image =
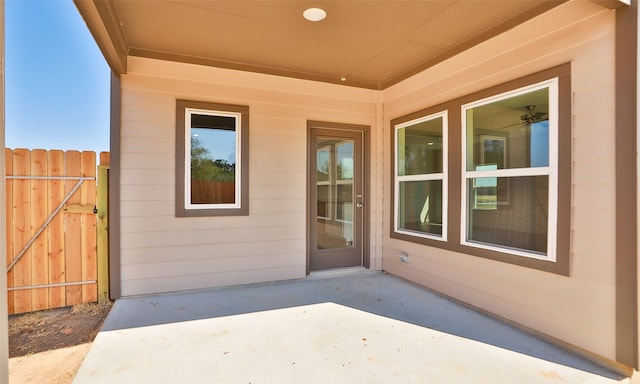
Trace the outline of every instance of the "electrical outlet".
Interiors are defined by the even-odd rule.
[[[402,261],[404,263],[408,263],[409,261],[409,255],[407,253],[401,252],[400,255],[400,261]]]

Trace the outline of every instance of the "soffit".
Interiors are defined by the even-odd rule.
[[[524,0],[513,1],[493,0],[364,1],[222,1],[166,0],[155,1],[93,0],[102,20],[102,28],[111,26],[109,33],[112,41],[124,42],[127,55],[159,58],[296,77],[376,89],[382,89],[459,52],[557,6],[564,1]],[[303,19],[302,14],[307,7],[320,7],[328,11],[326,20],[314,23]],[[88,18],[81,0],[75,2],[93,32],[97,18]]]

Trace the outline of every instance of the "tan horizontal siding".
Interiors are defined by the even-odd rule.
[[[127,217],[152,216],[173,216],[175,213],[175,206],[166,200],[147,200],[140,198],[136,198],[139,200],[121,200],[121,219],[123,223]]]
[[[299,251],[300,248],[305,246],[305,239],[298,239],[285,242],[278,240],[254,241],[245,243],[241,249],[234,243],[198,244],[190,244],[179,247],[170,247],[158,246],[142,248],[131,248],[126,250],[127,261],[136,264],[145,264],[162,263],[171,262],[177,260],[187,260],[210,259],[225,257],[231,257],[238,254],[242,254],[242,257],[266,255],[280,253],[292,254]]]
[[[536,323],[531,328],[549,335],[553,335],[567,343],[572,344],[591,351],[598,351],[602,356],[615,355],[615,346],[610,343],[603,345],[602,340],[610,337],[609,328],[614,326],[614,320],[610,317],[597,318],[590,324],[599,324],[595,321],[604,321],[601,328],[606,330],[602,331],[586,326],[581,316],[587,316],[591,319],[592,313],[578,314],[568,320],[557,319],[554,314],[524,305],[516,301],[507,299],[504,294],[496,296],[488,294],[476,286],[469,287],[458,279],[452,280],[446,279],[437,271],[431,273],[415,269],[404,268],[399,262],[389,262],[385,259],[385,270],[391,273],[398,274],[412,281],[419,281],[428,278],[430,287],[437,291],[452,292],[452,286],[456,286],[459,291],[464,291],[464,302],[468,303],[490,313],[499,314],[506,308],[513,308],[517,313],[517,318],[506,316],[510,320],[529,327],[532,319],[536,319]],[[580,336],[581,335],[588,335],[588,337]]]
[[[162,185],[172,185],[175,179],[174,170],[168,169],[154,169],[134,168],[130,168],[121,172],[121,183],[124,185],[141,185],[145,184]],[[140,199],[146,199],[141,194]]]
[[[174,169],[175,165],[174,150],[170,153],[161,153],[157,154],[145,153],[127,152],[121,156],[122,161],[136,165],[140,169]]]
[[[508,318],[521,322],[526,319],[523,309],[529,313],[537,311],[543,314],[540,318],[549,326],[561,331],[566,323],[577,322],[581,327],[602,333],[606,331],[608,326],[612,326],[611,317],[606,314],[613,309],[612,296],[604,294],[603,290],[587,282],[579,280],[568,284],[545,282],[548,286],[543,288],[520,282],[515,279],[509,282],[508,290],[513,292],[508,296],[503,293],[505,287],[495,284],[488,275],[481,274],[470,268],[459,268],[443,263],[428,263],[418,257],[408,268],[427,274],[431,277],[436,276],[451,283],[455,282],[461,290],[473,290],[468,303],[493,312],[498,311],[504,311],[507,307]],[[570,314],[562,310],[563,302],[572,301],[572,310]],[[402,265],[398,259],[385,264],[385,269],[393,268]],[[549,295],[554,292],[560,297],[555,300],[549,300]],[[585,316],[595,321],[583,322],[579,319]],[[518,296],[526,296],[526,301],[520,302]],[[601,306],[595,307],[593,301],[602,302]],[[486,302],[492,302],[488,307],[484,306]],[[566,291],[560,292],[561,287]],[[543,281],[536,284],[542,285]]]
[[[569,301],[613,309],[614,304],[611,290],[606,289],[606,282],[596,282],[581,278],[568,278],[554,274],[531,271],[520,267],[483,259],[415,245],[408,246],[399,241],[400,250],[385,247],[385,260],[395,263],[399,261],[399,251],[401,250],[409,254],[412,259],[410,263],[405,265],[409,268],[420,269],[442,276],[448,276],[452,281],[457,280],[466,286],[473,286],[480,290],[493,292],[497,295],[503,295],[506,286],[510,294],[517,293],[528,298],[525,303],[529,303],[531,298],[538,294],[543,299],[538,305],[552,307],[557,304],[548,298],[551,296],[561,302]],[[496,270],[500,271],[500,275],[491,272]],[[567,316],[571,316],[571,312],[567,312]],[[511,311],[505,307],[504,311]]]
[[[599,281],[609,286],[615,284],[615,270],[614,255],[610,253],[598,254],[585,254],[574,251],[573,263],[572,268],[575,274],[576,275],[580,276],[587,281]]]
[[[293,175],[300,175],[300,173],[306,176],[306,156],[303,161],[299,156],[296,157],[297,161],[293,161],[285,155],[281,153],[272,155],[268,154],[263,156],[257,155],[259,159],[265,160],[263,161],[251,161],[252,171],[260,175],[267,173],[273,173],[283,174],[290,177]],[[273,169],[273,164],[277,164],[280,166],[276,169]],[[294,179],[289,182],[292,182],[296,179]],[[274,162],[272,164],[268,161]],[[298,183],[299,185],[299,178]]]
[[[299,266],[291,266],[274,268],[256,269],[245,269],[227,272],[219,272],[187,275],[185,276],[175,276],[161,277],[146,279],[134,279],[122,280],[122,291],[131,294],[146,294],[164,291],[176,291],[243,284],[292,279],[304,276],[305,270],[303,265]]]
[[[615,107],[615,92],[613,88],[612,89],[613,83],[608,83],[582,90],[575,90],[574,97],[574,108],[577,112],[577,114],[584,112],[588,113],[613,111]],[[612,119],[609,124],[602,128],[601,132],[606,133],[613,125],[614,121]],[[613,68],[601,67],[604,70]]]
[[[240,228],[220,228],[213,230],[208,229],[192,230],[184,230],[182,231],[171,228],[155,232],[123,233],[121,237],[121,246],[124,248],[131,248],[157,246],[178,246],[194,244],[239,243],[239,248],[243,242],[274,240],[272,239],[286,240],[291,240],[303,237],[305,230],[296,223],[291,223],[287,225],[273,225],[266,227],[262,227],[252,226],[251,222],[247,220],[247,226]]]
[[[575,231],[594,231],[598,233],[598,236],[606,236],[615,234],[615,216],[613,210],[608,209],[588,208],[581,207],[573,209],[572,224],[572,229]],[[593,200],[593,205],[597,206],[599,199]]]
[[[339,92],[335,92],[339,87],[334,86],[334,94],[313,93],[314,89],[319,86],[325,87],[319,83],[305,82],[309,84],[304,93],[291,93],[284,87],[269,89],[254,88],[252,84],[246,84],[242,87],[227,85],[199,80],[195,81],[182,78],[171,78],[151,76],[136,76],[130,71],[131,76],[127,78],[127,86],[136,89],[144,88],[153,92],[164,91],[168,89],[179,90],[173,95],[181,99],[202,100],[240,104],[249,100],[259,100],[260,104],[254,105],[255,113],[287,119],[313,119],[317,116],[326,117],[326,112],[348,115],[358,115],[370,118],[374,112],[373,99],[370,97],[358,100],[341,97]],[[136,106],[143,106],[149,110],[155,110],[159,113],[163,113],[162,105],[150,105],[133,101]],[[140,113],[135,111],[128,111],[129,115],[136,120],[141,118]],[[132,61],[143,63],[147,63],[151,61],[132,57]],[[181,64],[186,68],[195,67],[188,64]],[[123,107],[123,117],[126,111]],[[217,71],[214,67],[210,71]],[[159,62],[155,60],[154,65]]]
[[[126,134],[123,134],[123,137],[132,137],[130,138],[139,137],[143,138],[146,137],[152,137],[159,139],[173,140],[175,137],[175,132],[169,127],[165,121],[155,124],[149,124],[149,121],[145,121],[127,120],[128,126],[129,128]],[[134,108],[137,106],[130,106],[130,108]]]
[[[303,277],[306,270],[306,162],[307,120],[313,120],[370,125],[375,124],[375,92],[368,90],[346,90],[342,87],[299,80],[280,79],[267,76],[131,57],[129,74],[122,76],[121,188],[121,236],[122,294],[128,295]],[[244,105],[250,106],[249,216],[181,218],[175,218],[175,99],[182,99]]]
[[[271,185],[275,184],[280,185],[298,185],[297,180],[306,177],[306,170],[298,170],[294,169],[289,169],[286,173],[278,170],[266,170],[263,172],[254,171],[250,176],[252,185]],[[282,155],[274,155],[272,156],[266,156],[262,158],[267,161],[271,160],[280,163],[286,163],[286,158]],[[258,162],[252,169],[256,168],[260,169]]]
[[[132,196],[135,194],[144,196],[144,201],[165,201],[170,202],[174,200],[175,196],[174,188],[167,188],[167,186],[172,184],[149,184],[129,184],[121,186],[121,193],[128,196]],[[150,182],[155,182],[155,180]]]
[[[193,275],[194,273],[201,274],[228,272],[232,272],[245,269],[254,269],[277,268],[286,267],[294,265],[305,265],[300,260],[297,251],[290,253],[278,252],[270,254],[267,251],[257,255],[245,255],[239,256],[231,253],[224,257],[190,259],[188,255],[177,261],[158,262],[139,264],[127,264],[122,267],[122,279],[138,279],[161,278]]]
[[[135,136],[131,137],[122,137],[123,142],[121,149],[122,153],[138,153],[161,154],[175,154],[175,145],[173,139],[158,137],[153,136],[147,139],[139,136]]]
[[[297,225],[304,225],[305,221],[304,216],[296,212],[277,212],[257,213],[253,213],[249,218],[241,216],[229,217],[223,217],[215,219],[185,220],[177,220],[172,216],[147,217],[143,216],[133,217],[128,217],[121,226],[123,231],[128,232],[155,232],[171,228],[178,231],[199,230],[209,230],[238,228],[267,227],[275,224],[282,225],[285,223],[294,223]]]
[[[611,359],[615,359],[615,206],[613,199],[615,189],[614,116],[614,13],[591,2],[572,1],[471,49],[385,91],[385,129],[391,119],[567,62],[572,64],[572,151],[571,275],[567,277],[392,239],[385,233],[383,237],[383,268],[418,283],[551,336]],[[410,254],[410,263],[400,263],[400,251]],[[384,228],[390,228],[391,218],[387,211],[383,217]],[[390,194],[385,192],[385,205],[389,205]],[[449,238],[460,238],[460,233],[450,233]],[[392,161],[390,155],[385,155],[386,162]]]
[[[160,127],[166,126],[167,122],[175,120],[175,115],[173,109],[165,103],[162,105],[134,104],[122,104],[121,117],[123,121],[140,123],[141,122],[154,122],[158,123]],[[123,136],[131,135],[135,136],[136,131],[129,133],[129,131],[122,131]],[[141,127],[144,127],[144,124],[136,124],[135,126],[136,130],[140,130]],[[151,129],[155,127],[147,127]]]
[[[574,162],[573,179],[573,183],[577,185],[606,184],[612,184],[615,180],[615,174],[611,168],[613,164],[613,158],[610,162],[594,161],[588,161]]]
[[[610,113],[601,113],[604,111],[596,105],[594,110],[584,110],[578,115],[574,115],[573,120],[574,127],[580,127],[579,131],[574,128],[573,133],[574,140],[585,138],[596,137],[600,138],[610,136],[611,132],[610,131],[614,124],[613,117]]]
[[[267,200],[261,199],[253,201],[250,209],[254,213],[258,214],[279,212],[277,213],[290,213],[295,212],[299,213],[303,212],[306,207],[306,197],[299,197],[284,199]]]
[[[594,136],[583,138],[578,138],[574,139],[574,149],[573,158],[575,162],[590,161],[605,161],[610,162],[614,160],[615,143],[615,138],[610,135],[603,135],[601,136]]]

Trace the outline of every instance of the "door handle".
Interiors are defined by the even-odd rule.
[[[357,208],[362,208],[363,206],[364,205],[360,202],[357,202],[356,205]]]

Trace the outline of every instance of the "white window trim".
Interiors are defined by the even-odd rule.
[[[447,242],[448,220],[448,111],[445,111],[435,113],[395,125],[394,130],[394,177],[395,181],[394,186],[394,232],[400,234]],[[408,175],[402,176],[398,175],[399,164],[398,145],[398,130],[406,127],[438,118],[442,118],[443,173],[416,175]],[[398,220],[400,213],[400,182],[413,181],[434,181],[441,180],[443,189],[442,194],[442,234],[441,236],[399,228],[399,224]]]
[[[184,184],[185,188],[184,205],[185,209],[190,210],[221,209],[237,209],[241,207],[242,180],[241,145],[242,132],[241,129],[241,113],[223,111],[192,108],[185,108],[185,130],[184,128],[185,142],[184,171]],[[235,118],[235,130],[236,138],[235,145],[236,155],[235,178],[235,204],[191,204],[191,116],[194,114],[227,117],[231,117]]]
[[[461,109],[462,149],[462,180],[460,241],[462,245],[552,262],[557,260],[556,250],[557,246],[557,230],[556,226],[558,210],[558,139],[559,101],[558,78],[553,78],[548,80],[462,105]],[[526,168],[485,171],[467,171],[467,128],[466,110],[545,88],[549,88],[549,166]],[[513,177],[516,176],[548,176],[549,183],[547,237],[547,250],[545,255],[512,248],[467,240],[467,234],[469,193],[468,180],[475,177]]]

